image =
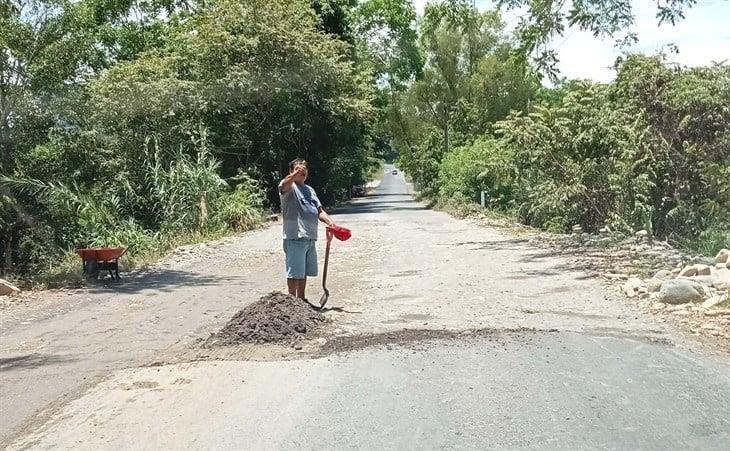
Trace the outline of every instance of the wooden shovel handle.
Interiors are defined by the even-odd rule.
[[[326,283],[329,257],[331,241],[332,241],[333,234],[328,228],[326,235],[327,239],[325,255],[325,259],[323,273],[323,278],[322,287],[326,292]]]

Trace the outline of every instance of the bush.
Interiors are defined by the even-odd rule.
[[[680,245],[690,250],[706,255],[715,256],[720,250],[730,246],[730,222],[719,222],[711,225],[701,232],[696,236],[689,238],[679,238],[678,241]]]
[[[486,191],[491,205],[505,206],[510,202],[514,168],[510,148],[501,145],[497,140],[489,138],[480,138],[470,145],[455,148],[445,156],[440,166],[439,177],[439,195],[449,197],[461,196],[474,200],[480,200],[480,191]]]
[[[235,180],[237,184],[234,190],[221,196],[216,203],[217,207],[213,216],[212,222],[225,229],[236,231],[242,231],[250,229],[261,223],[262,219],[263,203],[265,193],[256,181],[244,173],[241,173]]]
[[[595,231],[607,223],[620,230],[645,229],[662,238],[686,239],[697,238],[714,224],[725,222],[730,212],[730,111],[730,69],[726,66],[681,70],[671,70],[660,57],[629,56],[620,66],[616,82],[606,85],[579,82],[571,83],[558,99],[535,107],[529,115],[513,114],[497,125],[502,142],[513,151],[516,170],[514,196],[521,218],[527,223],[553,230],[565,230],[574,224],[580,224],[586,231]]]

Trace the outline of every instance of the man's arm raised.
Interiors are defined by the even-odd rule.
[[[279,184],[279,190],[282,195],[288,192],[298,176],[302,173],[302,166],[297,166],[294,170],[287,175]]]

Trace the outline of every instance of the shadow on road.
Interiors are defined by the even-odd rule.
[[[342,214],[353,214],[376,213],[388,212],[407,211],[417,211],[428,210],[427,206],[418,203],[412,200],[388,200],[384,201],[366,201],[347,204],[340,207],[334,210],[333,213]]]
[[[0,372],[18,369],[31,369],[41,367],[41,366],[61,364],[71,362],[77,360],[77,359],[66,356],[53,355],[47,354],[28,354],[19,356],[0,358]]]
[[[473,246],[472,250],[514,250],[516,246],[527,248],[527,246],[521,246],[529,244],[529,240],[521,238],[512,238],[514,239],[494,240],[474,241],[470,241],[453,243],[454,246]]]
[[[108,278],[103,279],[88,287],[89,292],[96,294],[103,293],[115,293],[132,294],[151,289],[166,292],[172,292],[182,288],[193,286],[197,287],[223,285],[243,285],[248,284],[242,276],[225,276],[227,277],[204,275],[186,271],[167,269],[155,269],[139,274],[131,274],[118,281],[114,281]]]

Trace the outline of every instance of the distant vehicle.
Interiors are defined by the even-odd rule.
[[[393,170],[392,173],[392,175],[396,175],[398,174],[398,170]]]

